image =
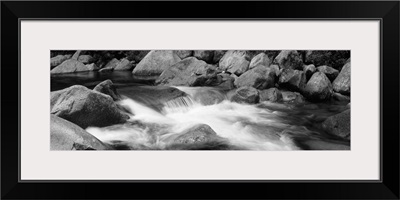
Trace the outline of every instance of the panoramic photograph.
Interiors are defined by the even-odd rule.
[[[351,150],[350,120],[351,50],[290,50],[50,50],[50,151],[81,150],[227,150],[279,151],[325,150]]]

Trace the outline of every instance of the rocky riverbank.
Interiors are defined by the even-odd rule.
[[[88,71],[98,71],[98,73],[113,73],[113,71],[131,71],[134,77],[154,80],[154,88],[162,93],[161,98],[172,99],[180,98],[187,95],[173,87],[178,86],[201,87],[213,87],[226,92],[229,101],[245,104],[258,104],[264,102],[280,103],[300,106],[309,103],[335,103],[348,104],[349,109],[327,118],[321,125],[328,133],[350,141],[350,72],[351,64],[349,51],[299,51],[293,50],[271,51],[190,51],[154,50],[152,51],[79,51],[73,52],[53,51],[50,63],[52,77],[61,74]],[[91,90],[83,86],[77,85],[57,91],[51,92],[51,111],[52,119],[62,118],[81,128],[78,133],[88,133],[84,129],[90,126],[101,127],[126,123],[131,113],[117,103],[121,98],[111,80],[107,80],[101,83]],[[92,145],[80,142],[82,137],[75,137],[65,136],[70,142],[66,143],[59,139],[53,140],[55,144],[68,144],[68,147],[56,148],[63,145],[52,145],[52,149],[77,149],[70,144],[81,144],[87,149],[98,149],[98,142]],[[195,138],[178,137],[184,139],[176,141],[193,141],[194,143],[208,141],[204,139],[195,139],[216,134],[203,134],[201,130],[213,130],[209,128],[186,130],[188,137],[191,135]],[[222,101],[221,96],[208,92],[201,95],[205,105],[215,104]],[[52,137],[61,138],[59,129],[52,129]],[[162,105],[154,105],[158,110]],[[111,149],[107,146],[100,149]],[[65,126],[66,130],[71,126]]]

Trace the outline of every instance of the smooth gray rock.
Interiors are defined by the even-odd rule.
[[[65,61],[56,67],[52,69],[50,73],[52,74],[69,73],[85,71],[92,71],[92,69],[90,67],[86,66],[82,63],[78,61],[73,59],[70,59]]]
[[[308,82],[307,83],[304,92],[305,97],[310,101],[315,101],[313,102],[319,101],[329,100],[333,92],[332,84],[328,78],[324,73],[320,72],[315,72],[312,76]]]
[[[275,71],[274,71],[267,67],[262,65],[258,65],[258,66],[246,72],[237,78],[234,83],[235,83],[236,87],[250,86],[260,90],[269,88],[274,86],[275,82]]]
[[[246,59],[246,51],[236,51],[230,50],[225,53],[225,55],[220,59],[219,64],[219,68],[224,71],[227,71],[236,75],[239,76],[247,71],[249,67],[250,62]]]
[[[50,60],[50,64],[51,68],[52,69],[57,66],[59,65],[66,60],[70,59],[72,55],[58,55],[54,57],[53,56]]]
[[[134,66],[134,61],[129,61],[128,59],[124,58],[120,60],[115,67],[114,70],[119,71],[127,71],[132,70],[132,69]]]
[[[318,71],[323,73],[327,76],[330,81],[334,81],[337,76],[338,76],[339,72],[339,71],[331,67],[324,65],[322,66],[317,67],[317,69]]]
[[[140,76],[158,76],[171,66],[177,63],[182,60],[176,54],[173,50],[152,50],[137,64],[132,73],[135,75]]]
[[[260,102],[264,101],[277,102],[282,100],[282,93],[276,88],[271,88],[267,89],[259,91],[260,101]]]
[[[350,139],[350,135],[351,127],[350,125],[351,121],[350,109],[347,110],[340,113],[327,118],[322,124],[322,127],[328,132],[332,134],[346,139]]]
[[[116,88],[111,80],[110,81],[109,79],[102,82],[95,86],[96,87],[92,90],[94,91],[102,93],[110,96],[115,101],[120,100],[120,98],[121,98],[116,89]]]
[[[283,69],[279,77],[279,79],[278,83],[280,87],[288,89],[288,90],[300,92],[303,91],[304,88],[307,82],[306,80],[306,76],[304,72],[299,70],[287,69]]]
[[[179,137],[177,137],[173,142],[187,144],[201,143],[210,142],[215,140],[219,138],[216,133],[209,125],[203,124],[198,124],[182,132]]]
[[[252,87],[244,86],[246,87],[241,87],[237,89],[236,89],[234,93],[230,99],[231,101],[239,103],[246,103],[251,104],[258,103],[259,101],[259,94],[258,90]]]
[[[334,91],[345,95],[350,95],[351,81],[351,65],[349,61],[348,63],[346,63],[339,74],[333,82],[332,84],[333,86]]]
[[[287,103],[297,104],[301,104],[306,102],[305,98],[299,93],[298,92],[282,91],[281,92],[282,96],[282,100]]]

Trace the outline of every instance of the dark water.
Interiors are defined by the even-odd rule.
[[[109,79],[113,81],[119,93],[124,96],[124,100],[117,102],[132,113],[129,123],[100,128],[96,127],[90,127],[86,130],[101,140],[122,149],[223,149],[274,150],[345,150],[350,149],[350,142],[337,137],[326,132],[321,128],[321,123],[328,117],[348,109],[347,103],[332,102],[317,104],[308,103],[303,105],[294,105],[282,103],[275,103],[265,102],[255,105],[240,104],[228,101],[226,92],[216,88],[200,87],[177,87],[167,91],[162,87],[153,87],[153,81],[140,79],[125,71],[102,74],[95,72],[88,72],[58,75],[51,78],[51,91],[58,90],[77,84],[92,88],[102,81]],[[197,124],[207,124],[224,140],[223,145],[218,141],[205,144],[203,146],[174,144],[172,140],[189,128]],[[205,103],[204,97],[210,94],[215,95],[219,101],[215,103]],[[186,93],[186,97],[172,98],[177,89]]]

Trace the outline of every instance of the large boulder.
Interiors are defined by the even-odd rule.
[[[108,62],[103,68],[112,68],[113,69],[118,65],[120,61],[118,59],[114,58]]]
[[[51,68],[52,69],[57,66],[59,65],[66,60],[70,59],[72,55],[58,55],[54,57],[53,56],[50,60],[50,64]]]
[[[222,70],[227,71],[231,73],[233,73],[239,76],[247,71],[250,63],[246,58],[246,51],[236,51],[230,50],[225,53],[225,55],[220,59],[219,64],[219,68]]]
[[[76,60],[78,60],[79,56],[80,56],[81,50],[76,51],[72,56],[71,59]]]
[[[240,76],[235,80],[235,83],[236,87],[250,86],[260,90],[269,88],[274,86],[275,82],[275,71],[274,71],[267,67],[262,65],[258,65],[258,66],[246,72]]]
[[[62,90],[51,92],[51,113],[57,116],[67,120],[83,128],[90,126],[102,127],[125,122],[129,117],[128,115],[122,114],[113,100],[110,96],[91,90],[83,86],[76,85]]]
[[[178,137],[174,139],[174,142],[178,143],[189,144],[200,143],[211,142],[220,138],[216,133],[209,125],[205,124],[199,124],[185,130],[181,133],[180,133]]]
[[[306,83],[306,76],[304,72],[299,70],[287,69],[283,69],[279,77],[279,79],[278,83],[280,87],[285,88],[289,90],[301,92],[304,88]]]
[[[111,80],[110,81],[109,79],[102,82],[95,86],[96,87],[92,90],[94,91],[102,93],[110,96],[115,101],[120,100],[120,98],[121,98],[116,89],[116,88]]]
[[[211,63],[213,62],[214,52],[215,51],[203,50],[195,50],[193,54],[193,56],[200,60],[202,60],[206,62],[207,63]]]
[[[252,69],[259,65],[266,66],[264,67],[269,67],[272,62],[272,61],[267,54],[263,53],[261,53],[253,57],[249,65],[249,69]]]
[[[337,76],[338,76],[339,72],[339,71],[331,67],[324,65],[322,66],[317,67],[317,69],[318,71],[323,73],[327,76],[330,81],[334,81]]]
[[[189,57],[173,65],[168,68],[160,75],[156,81],[156,84],[164,85],[177,86],[212,86],[217,84],[217,75],[216,66],[210,65],[203,61],[199,60],[194,57]]]
[[[92,71],[93,69],[76,60],[72,59],[70,59],[65,61],[56,67],[51,70],[51,74],[69,73],[87,71]]]
[[[90,55],[81,55],[78,57],[78,61],[82,62],[84,64],[89,64],[95,62],[95,59]]]
[[[333,92],[332,85],[330,81],[326,75],[321,72],[317,72],[312,75],[312,76],[309,81],[308,81],[304,90],[304,94],[306,98],[310,101],[322,101],[326,100],[330,98]]]
[[[139,62],[135,68],[132,73],[135,75],[140,76],[157,76],[161,74],[164,70],[177,63],[182,60],[176,54],[173,50],[152,50]]]
[[[316,72],[316,68],[315,65],[311,64],[309,65],[305,65],[303,66],[303,70],[306,75],[306,79],[309,80],[314,73]]]
[[[301,104],[306,102],[304,97],[299,93],[297,92],[283,91],[281,92],[282,96],[282,100],[287,103],[297,104]]]
[[[126,70],[124,71],[132,70],[132,69],[134,66],[134,61],[129,61],[128,59],[124,58],[120,60],[115,67],[114,70],[118,71],[119,70]]]
[[[350,95],[351,81],[351,66],[350,61],[344,65],[341,71],[332,84],[333,86],[334,91],[335,91],[342,94],[349,95]]]
[[[50,150],[107,150],[111,149],[111,147],[103,143],[95,137],[80,127],[70,122],[55,115],[50,114]]]
[[[277,102],[282,100],[282,93],[276,88],[271,88],[267,89],[259,91],[260,101],[260,102],[264,101]]]
[[[180,59],[184,59],[193,55],[193,50],[175,50],[175,52]]]
[[[342,51],[323,51],[319,50],[317,51],[306,51],[305,54],[305,63],[309,64],[313,64],[317,66],[327,65],[334,68],[338,70],[340,70],[342,66],[346,63],[347,59],[350,58],[350,51],[346,50]]]
[[[251,104],[258,103],[259,101],[259,94],[258,90],[252,87],[245,86],[237,89],[231,97],[230,100],[234,102],[241,103],[246,103]]]
[[[273,62],[279,65],[281,69],[302,69],[303,63],[301,54],[299,53],[295,50],[282,50],[275,58]]]
[[[346,139],[350,139],[350,125],[351,121],[350,114],[350,109],[347,110],[340,113],[327,118],[322,124],[322,127],[328,132],[335,135]]]

